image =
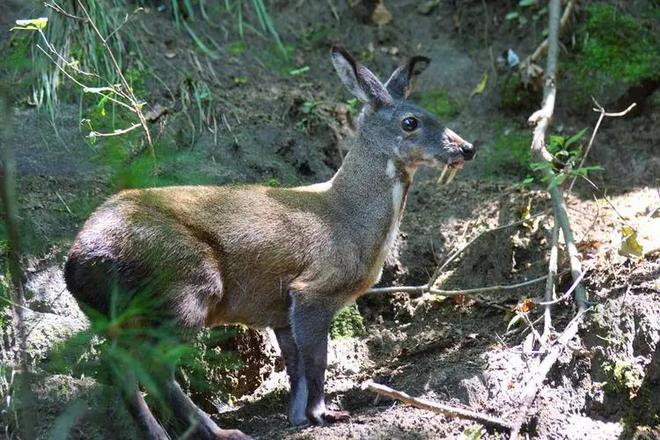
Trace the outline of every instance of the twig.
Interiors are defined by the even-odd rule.
[[[55,191],[55,193],[58,198],[62,203],[67,211],[70,215],[73,215],[73,213],[67,204],[59,193],[60,192]]]
[[[552,237],[551,252],[550,250],[548,273],[546,283],[546,287],[544,295],[544,301],[547,303],[553,300],[555,291],[555,283],[558,267],[558,249],[559,227],[557,222],[555,221],[553,226]],[[545,304],[544,315],[544,328],[542,336],[542,341],[546,342],[552,327],[551,308],[551,304]]]
[[[136,123],[127,128],[121,129],[116,129],[112,132],[107,133],[103,133],[92,131],[87,135],[88,138],[105,137],[109,137],[122,135],[130,132],[138,128],[142,128],[142,124]]]
[[[533,113],[528,120],[529,125],[535,125],[531,148],[533,157],[539,162],[552,163],[552,157],[546,148],[545,136],[553,115],[557,90],[556,83],[556,76],[558,52],[558,41],[560,6],[560,0],[550,0],[549,7],[549,17],[548,56],[545,74],[544,97],[541,109]],[[568,253],[572,277],[576,281],[582,272],[578,249],[576,247],[563,195],[558,185],[551,185],[549,190],[551,195],[555,218],[561,228]],[[577,285],[575,292],[576,302],[580,310],[584,310],[587,305],[586,293],[582,285]],[[549,183],[553,181],[555,174],[549,166],[542,169]]]
[[[579,164],[578,169],[582,168],[586,161],[588,155],[592,146],[596,135],[598,131],[602,121],[606,117],[621,117],[625,115],[633,109],[636,105],[636,103],[632,103],[626,110],[619,112],[614,113],[610,113],[606,112],[604,108],[593,98],[592,98],[597,108],[594,108],[593,110],[600,113],[599,117],[591,136],[587,147]],[[576,181],[578,176],[575,175],[572,180],[568,188],[568,192],[572,191],[574,185]]]
[[[586,271],[582,271],[577,279],[573,283],[569,289],[560,297],[553,300],[545,301],[538,303],[541,305],[548,306],[556,304],[561,302],[565,300],[570,297],[579,284],[583,278]]]
[[[547,352],[548,348],[541,334],[540,335],[529,318],[527,313],[521,313],[521,315],[526,324],[528,325],[533,336],[540,344],[543,349],[543,352]]]
[[[566,6],[561,18],[559,26],[559,33],[563,33],[577,1],[578,0],[570,0]],[[537,48],[521,65],[528,64],[537,60],[547,51],[548,47],[548,36]]]
[[[52,9],[56,12],[66,17],[76,20],[83,21],[87,21],[87,19],[86,18],[77,16],[67,12],[58,4],[53,1],[52,3],[45,2],[44,5],[46,7]]]
[[[503,419],[474,411],[466,409],[433,402],[426,399],[413,397],[404,392],[398,391],[383,385],[368,381],[363,384],[362,388],[390,398],[398,400],[406,404],[450,417],[457,417],[476,421],[484,425],[502,429],[510,430],[513,426],[511,423]]]
[[[518,399],[521,403],[518,410],[518,416],[512,425],[510,439],[517,439],[521,428],[525,421],[531,405],[547,375],[568,343],[577,333],[578,329],[586,310],[579,312],[569,323],[564,331],[550,350],[538,367],[533,373]]]
[[[135,96],[128,82],[124,76],[113,52],[107,42],[107,38],[104,37],[92,19],[88,11],[81,0],[77,0],[77,3],[83,12],[90,25],[101,42],[109,57],[122,84],[123,92],[129,96],[134,113],[136,114],[144,131],[146,137],[150,155],[155,158],[155,153],[153,144],[147,121],[142,111],[142,104]]]
[[[444,290],[431,287],[428,284],[416,286],[396,286],[380,288],[372,288],[365,293],[397,293],[401,292],[406,293],[416,293],[420,294],[429,293],[436,295],[447,296],[467,295],[494,291],[507,290],[511,290],[540,282],[546,279],[546,275],[530,280],[510,285],[496,285],[477,288],[458,290]]]

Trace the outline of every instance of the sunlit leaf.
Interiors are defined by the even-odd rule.
[[[643,248],[638,239],[637,231],[632,227],[628,225],[624,225],[621,229],[621,234],[622,238],[621,245],[619,249],[619,254],[623,255],[632,256],[643,256]]]
[[[470,97],[481,94],[485,91],[487,85],[488,77],[488,73],[484,72],[479,83],[477,85],[473,90],[470,95]]]
[[[506,331],[508,332],[511,328],[520,323],[523,319],[523,318],[522,314],[518,313],[516,313],[513,317],[508,323]]]
[[[46,26],[48,22],[48,17],[41,17],[34,19],[24,19],[16,20],[16,26],[11,29],[12,31],[16,29],[21,30],[43,30]]]
[[[583,138],[586,132],[587,128],[584,128],[575,134],[571,136],[565,141],[564,146],[567,149],[573,144]]]

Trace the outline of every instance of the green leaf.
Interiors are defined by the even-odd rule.
[[[524,7],[526,7],[536,5],[537,1],[538,0],[520,0],[519,2],[519,6]]]
[[[507,13],[505,17],[505,19],[510,21],[515,19],[519,17],[520,16],[519,12],[515,11],[510,11],[512,12]]]
[[[571,145],[580,140],[583,138],[586,132],[587,128],[584,128],[578,132],[567,139],[564,144],[564,147],[568,149]]]

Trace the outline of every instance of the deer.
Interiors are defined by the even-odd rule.
[[[476,154],[474,146],[443,125],[434,115],[409,100],[418,76],[429,65],[431,59],[416,55],[395,70],[384,84],[340,45],[331,49],[331,62],[347,90],[362,103],[347,153],[339,169],[328,182],[289,188],[252,185],[214,186],[179,186],[125,190],[109,198],[87,220],[71,245],[64,271],[67,287],[81,305],[101,313],[110,313],[112,286],[120,286],[119,295],[137,295],[146,285],[151,295],[159,297],[159,319],[144,317],[132,325],[161,325],[165,316],[184,331],[239,323],[255,328],[271,328],[275,334],[290,382],[288,420],[293,425],[334,423],[347,420],[349,413],[326,408],[324,391],[329,327],[336,313],[362,295],[381,278],[384,261],[397,236],[408,192],[417,168],[423,165],[455,171]],[[222,429],[184,393],[172,374],[163,393],[176,419],[196,422],[196,439],[249,439],[242,431]],[[146,439],[167,439],[169,435],[147,406],[134,376],[126,374],[124,398],[129,411]]]

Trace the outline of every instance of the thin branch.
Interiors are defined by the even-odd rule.
[[[594,108],[593,110],[600,113],[599,117],[591,136],[588,145],[578,166],[578,169],[582,168],[585,163],[594,141],[596,135],[602,122],[605,117],[620,117],[624,116],[634,108],[638,104],[633,103],[626,109],[620,112],[610,113],[606,112],[604,108],[593,98],[592,98],[597,108]],[[568,189],[569,193],[573,188],[578,176],[576,174],[572,180],[570,185],[569,185]]]
[[[569,289],[561,297],[551,300],[546,300],[538,304],[548,307],[547,306],[556,304],[568,299],[575,290],[583,278],[586,271],[582,271],[577,279],[575,279],[573,283]]]
[[[565,29],[572,14],[574,8],[578,0],[570,0],[566,6],[561,18],[559,26],[559,34],[563,33]],[[528,64],[537,60],[547,52],[548,46],[548,38],[546,38],[528,58],[523,62]]]
[[[129,127],[122,129],[117,129],[112,132],[104,133],[93,131],[90,132],[87,137],[92,139],[98,137],[109,137],[121,135],[128,133],[138,128],[142,128],[142,124],[136,123]]]
[[[112,102],[125,108],[134,113],[134,108],[128,104],[116,99],[109,95],[102,92],[102,88],[96,88],[85,85],[79,81],[65,70],[44,48],[38,44],[35,46],[45,54],[56,66],[66,76],[77,85],[83,89],[83,92],[97,94]],[[118,90],[114,89],[111,91],[121,96],[123,95]],[[80,69],[74,69],[76,72],[81,73]],[[67,66],[69,66],[69,62],[65,62]],[[44,38],[46,37],[42,34]],[[55,52],[58,56],[57,52]]]
[[[80,21],[86,22],[87,20],[86,18],[77,16],[66,11],[58,4],[53,1],[52,3],[45,2],[44,5],[46,7],[52,9],[56,12],[68,18]]]
[[[104,37],[92,19],[88,11],[81,0],[77,0],[77,3],[84,14],[94,32],[100,40],[109,57],[122,84],[123,90],[129,97],[135,113],[137,115],[145,134],[150,155],[155,158],[155,153],[152,140],[147,121],[142,111],[142,104],[135,96],[128,82],[124,76],[113,52],[107,42],[107,38]]]
[[[426,399],[413,397],[403,392],[395,390],[387,386],[368,381],[363,384],[362,388],[393,399],[398,400],[406,404],[450,417],[456,417],[473,420],[487,426],[508,430],[512,429],[513,425],[509,422],[503,419],[467,409],[451,406],[430,401]]]
[[[553,115],[557,90],[556,83],[556,78],[558,51],[558,41],[560,6],[560,0],[550,0],[549,7],[549,17],[548,56],[545,74],[544,96],[542,108],[531,115],[527,122],[531,125],[535,125],[531,148],[533,157],[539,162],[552,163],[552,157],[546,148],[545,136]],[[582,271],[578,250],[576,246],[571,228],[564,197],[558,185],[551,185],[549,190],[551,195],[555,219],[561,227],[569,259],[572,276],[574,280],[578,279]],[[587,303],[586,292],[582,286],[578,285],[575,290],[576,302],[580,310],[585,310]],[[550,167],[546,167],[542,169],[548,182],[552,182],[555,175]]]
[[[421,293],[419,294],[430,293],[435,295],[448,296],[469,295],[473,294],[505,290],[512,290],[540,282],[546,279],[548,276],[543,276],[530,280],[510,285],[497,285],[461,290],[445,290],[429,287],[428,285],[391,287],[370,289],[367,293],[395,293],[399,292],[410,293]]]

